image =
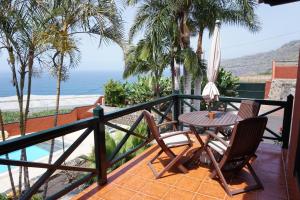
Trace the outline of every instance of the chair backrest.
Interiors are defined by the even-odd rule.
[[[238,158],[249,157],[253,156],[255,153],[262,139],[266,126],[268,119],[267,117],[253,117],[255,118],[250,118],[243,120],[239,122],[234,126],[230,142],[230,146],[227,150],[224,155],[230,160]]]
[[[257,102],[250,100],[243,100],[241,103],[240,108],[237,115],[243,119],[245,119],[258,116],[259,111],[260,107],[260,104]]]
[[[169,153],[173,154],[169,149],[166,144],[165,144],[163,140],[159,139],[160,137],[159,129],[158,128],[155,122],[154,118],[150,112],[146,110],[143,111],[144,118],[145,118],[151,133],[154,138],[158,144],[163,150],[165,153],[169,154]]]

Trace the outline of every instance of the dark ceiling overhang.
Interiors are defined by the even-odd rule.
[[[280,5],[283,4],[295,2],[296,2],[300,0],[259,0],[259,3],[263,3],[268,4],[272,6]]]

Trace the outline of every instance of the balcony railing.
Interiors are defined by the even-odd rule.
[[[69,124],[42,131],[6,141],[0,143],[0,155],[2,155],[56,138],[66,135],[71,134],[76,131],[83,130],[83,132],[71,145],[53,164],[49,164],[27,161],[0,159],[0,164],[5,165],[21,166],[48,169],[30,188],[23,193],[20,199],[30,199],[38,190],[51,176],[57,170],[61,170],[83,172],[87,174],[78,180],[67,185],[61,190],[46,198],[49,199],[56,199],[66,194],[96,176],[98,184],[103,186],[107,181],[107,169],[149,143],[152,139],[149,130],[146,137],[135,132],[135,130],[144,117],[140,114],[130,128],[126,129],[111,122],[112,120],[144,109],[155,112],[159,116],[158,121],[159,124],[166,120],[178,120],[178,116],[182,113],[182,108],[184,105],[189,106],[191,111],[197,110],[192,103],[186,100],[202,100],[201,96],[174,94],[169,96],[163,97],[155,100],[119,110],[111,113],[105,114],[102,108],[98,107],[94,109],[94,117],[82,120]],[[282,101],[254,99],[262,105],[276,106],[276,108],[259,115],[266,116],[279,110],[284,109],[282,125],[282,134],[276,132],[268,127],[265,131],[270,133],[272,137],[265,135],[264,138],[270,140],[278,141],[282,142],[282,148],[288,148],[292,108],[293,104],[293,96],[289,95],[286,101]],[[94,135],[95,157],[96,167],[92,168],[69,166],[62,165],[68,157],[83,141],[92,131]],[[117,129],[126,133],[108,159],[106,158],[105,139],[105,126],[109,126],[113,128]],[[134,148],[121,155],[119,152],[130,136],[135,136],[140,138],[144,141]],[[239,103],[245,99],[239,98],[220,97],[220,101],[225,103],[233,109],[239,110],[235,103]],[[158,109],[158,105],[164,107],[163,111]]]

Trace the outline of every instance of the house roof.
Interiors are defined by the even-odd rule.
[[[259,0],[259,3],[271,4],[269,5],[274,6],[283,4],[295,2],[300,1],[298,0]]]

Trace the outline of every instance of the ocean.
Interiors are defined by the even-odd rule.
[[[104,85],[107,81],[111,79],[118,80],[122,82],[128,81],[129,82],[133,81],[136,78],[130,78],[127,80],[122,79],[122,71],[71,71],[69,75],[69,79],[62,83],[61,90],[61,95],[90,95],[95,94],[97,95],[104,94]],[[32,78],[32,95],[55,95],[56,91],[56,80],[51,76],[46,72],[39,74],[39,77]],[[12,96],[16,96],[15,89],[12,84],[12,78],[10,72],[0,72],[0,97]]]

